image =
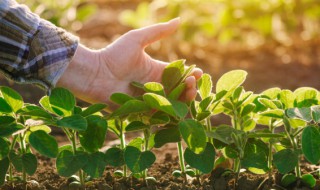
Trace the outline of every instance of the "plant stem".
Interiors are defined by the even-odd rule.
[[[195,171],[197,180],[201,186],[200,173],[200,172],[197,168]]]
[[[234,170],[236,174],[235,182],[234,187],[234,189],[237,189],[239,176],[240,172],[240,158],[236,158],[234,161]]]
[[[206,119],[206,123],[207,131],[211,131],[211,122],[210,117]],[[213,138],[208,137],[208,142],[212,144],[213,144]]]
[[[67,130],[65,130],[65,132],[67,135],[68,137],[69,135],[69,140],[71,140],[73,152],[74,156],[76,154],[77,150],[76,144],[77,140],[77,135],[76,131],[72,131],[71,133]],[[81,168],[78,172],[79,177],[80,181],[80,183],[83,187],[85,186],[85,182],[83,170],[82,172]]]
[[[183,154],[183,148],[180,140],[177,144],[178,150],[179,161],[181,170],[181,173],[183,177],[185,180],[186,183],[187,181],[185,170],[185,164]]]
[[[150,130],[149,129],[145,129],[144,132],[144,151],[148,151],[148,147],[150,134]],[[144,181],[146,181],[147,175],[148,168],[147,170],[146,168],[143,172],[143,177]]]
[[[295,168],[296,176],[299,178],[301,178],[301,171],[300,164],[300,160],[299,158],[297,164]],[[297,151],[298,151],[298,142],[297,144],[296,139],[293,139],[294,145],[294,150]],[[297,156],[300,157],[300,155]]]
[[[124,150],[126,146],[125,140],[125,136],[124,132],[122,128],[123,128],[122,125],[122,121],[121,123],[120,138],[120,143],[121,143],[120,145],[122,150]],[[123,167],[123,177],[126,178],[127,178],[127,167],[125,164]]]
[[[12,140],[12,142],[10,148],[10,152],[13,151],[17,141],[18,136],[16,135],[15,135]],[[9,181],[13,181],[13,170],[12,172],[13,167],[11,163],[9,165]]]
[[[298,150],[298,145],[296,141],[296,138],[292,137],[290,133],[286,130],[286,133],[291,143],[291,145],[292,145],[295,152],[300,150]],[[299,158],[296,166],[295,169],[296,177],[301,178],[301,171],[300,164],[300,160]],[[299,155],[297,156],[299,157]]]
[[[25,145],[24,138],[21,133],[20,135],[19,133],[20,146],[22,155],[24,155],[26,153],[26,149]],[[27,180],[27,175],[25,170],[23,167],[22,174],[22,178],[25,183]]]
[[[272,172],[273,168],[272,162],[273,158],[272,150],[273,146],[273,144],[271,140],[270,142],[271,138],[269,141],[269,151],[268,155],[269,153],[268,160],[268,166],[269,170],[268,174],[269,180],[269,185],[271,185],[271,180],[273,180]],[[270,124],[269,127],[270,130],[272,134],[274,134],[273,119],[272,119]]]

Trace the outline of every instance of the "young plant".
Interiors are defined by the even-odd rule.
[[[0,185],[3,185],[6,179],[7,172],[9,173],[7,180],[12,182],[16,180],[13,176],[13,168],[17,171],[22,173],[22,181],[26,183],[27,181],[27,175],[33,175],[36,171],[38,164],[37,159],[31,148],[32,147],[41,154],[50,158],[55,158],[58,153],[58,145],[54,137],[50,136],[51,129],[42,122],[37,121],[26,113],[32,110],[40,110],[40,108],[34,105],[28,104],[24,104],[22,97],[15,91],[7,87],[2,86],[0,89],[0,145]]]
[[[310,159],[309,152],[312,156],[315,150],[309,147],[317,148],[319,142],[310,136],[313,136],[314,126],[309,123],[313,121],[311,113],[313,114],[316,120],[316,111],[312,112],[310,106],[318,104],[318,93],[315,89],[303,87],[298,89],[293,92],[289,90],[283,90],[278,94],[277,99],[273,100],[265,99],[261,99],[258,101],[269,109],[261,113],[261,115],[282,121],[284,125],[285,137],[276,142],[278,152],[273,155],[273,162],[281,174],[285,174],[282,179],[282,185],[286,187],[292,184],[298,180],[304,182],[307,186],[312,187],[315,185],[315,181],[310,174],[301,175],[300,162],[302,143],[304,141],[305,152]],[[288,173],[295,169],[295,175]],[[291,156],[290,163],[285,159]],[[314,161],[318,158],[316,157]]]
[[[231,71],[225,74],[218,80],[216,89],[217,95],[222,93],[221,103],[214,108],[212,113],[221,113],[221,112],[230,116],[232,126],[224,125],[219,126],[211,131],[207,132],[208,137],[214,138],[215,146],[223,150],[223,154],[228,158],[234,159],[233,170],[236,174],[235,186],[237,186],[238,176],[239,178],[240,169],[245,168],[254,173],[264,173],[267,169],[267,162],[268,148],[265,143],[258,138],[268,136],[271,134],[261,134],[254,131],[256,124],[254,120],[254,114],[253,112],[256,106],[253,102],[256,96],[251,92],[246,92],[242,86],[240,86],[245,80],[247,73],[241,70],[234,70],[236,71]]]
[[[70,142],[70,144],[60,147],[56,162],[56,167],[59,175],[66,177],[69,177],[78,172],[79,181],[75,181],[69,185],[76,185],[84,187],[86,178],[87,177],[93,178],[102,176],[106,164],[104,158],[104,154],[98,150],[103,146],[107,130],[107,122],[98,112],[104,109],[107,106],[103,104],[94,104],[83,110],[79,107],[76,106],[76,101],[74,95],[66,89],[60,88],[54,88],[49,96],[44,96],[40,101],[41,106],[49,113],[53,115],[53,116],[43,118],[44,121],[63,130]],[[32,114],[37,115],[37,112]]]

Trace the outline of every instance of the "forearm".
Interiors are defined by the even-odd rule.
[[[78,44],[78,38],[46,21],[34,14],[25,6],[18,4],[14,1],[8,0],[0,0],[0,70],[8,77],[18,82],[27,83],[35,83],[47,89],[54,87],[57,81],[65,70],[73,56]]]

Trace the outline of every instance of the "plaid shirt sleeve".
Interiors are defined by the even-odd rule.
[[[48,90],[55,86],[56,83],[70,62],[75,52],[78,45],[78,38],[60,28],[55,26],[49,22],[32,13],[26,6],[18,4],[13,0],[0,0],[0,70],[7,77],[15,81],[23,83],[33,83],[41,86]]]

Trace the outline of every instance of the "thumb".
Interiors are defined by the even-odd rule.
[[[148,46],[148,45],[165,37],[168,36],[176,31],[180,23],[180,18],[178,17],[167,22],[163,23],[156,24],[139,29],[134,30],[135,38],[140,41],[141,45],[144,47]]]

